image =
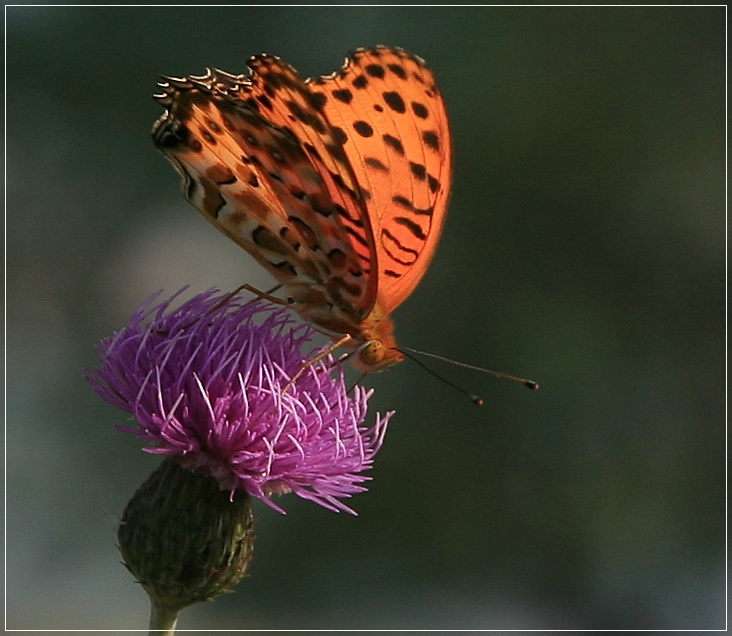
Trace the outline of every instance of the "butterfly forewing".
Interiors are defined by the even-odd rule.
[[[451,139],[445,106],[432,74],[421,59],[402,50],[379,47],[375,49],[355,51],[347,60],[343,68],[331,76],[309,80],[311,89],[323,104],[322,110],[343,143],[344,150],[360,184],[370,194],[368,208],[377,246],[379,269],[378,297],[384,311],[390,312],[408,296],[421,279],[436,248],[444,218],[451,177]]]

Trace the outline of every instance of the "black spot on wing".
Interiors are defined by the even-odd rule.
[[[399,93],[393,91],[383,92],[383,97],[388,106],[394,111],[398,113],[405,113],[406,107],[404,102]]]
[[[384,134],[383,137],[385,144],[401,156],[404,156],[404,148],[402,143],[399,139],[388,134]]]
[[[422,104],[418,102],[412,102],[412,110],[416,116],[422,119],[426,119],[428,115],[428,111],[426,107]]]
[[[361,136],[366,138],[373,136],[373,129],[370,124],[361,120],[357,120],[353,125],[354,130]]]
[[[364,163],[371,168],[384,172],[388,172],[388,168],[376,157],[367,157],[364,159]]]
[[[426,131],[422,133],[422,138],[425,144],[430,148],[435,151],[439,151],[439,141],[437,133],[434,131]]]
[[[401,66],[397,64],[392,63],[387,65],[390,70],[401,79],[406,79],[407,75],[405,69]]]
[[[378,79],[382,79],[384,77],[385,73],[384,67],[378,64],[369,64],[364,69],[366,73],[370,76]]]
[[[353,95],[351,91],[347,89],[339,89],[332,92],[333,97],[339,101],[345,104],[349,104],[353,99]]]

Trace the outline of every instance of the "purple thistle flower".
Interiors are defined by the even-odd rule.
[[[137,426],[125,429],[147,443],[146,452],[176,457],[183,466],[212,475],[224,490],[243,489],[280,512],[285,512],[270,499],[271,495],[292,492],[334,511],[356,513],[339,500],[365,490],[360,484],[371,478],[362,474],[369,469],[382,443],[392,412],[377,416],[373,427],[362,426],[371,392],[357,385],[349,397],[341,371],[334,373],[331,358],[306,366],[314,351],[302,351],[316,332],[293,318],[291,312],[257,299],[243,304],[213,290],[194,297],[175,309],[169,308],[176,296],[153,307],[154,297],[134,315],[127,326],[100,344],[101,366],[86,376],[103,399],[132,414]],[[303,374],[288,388],[288,381],[305,367]]]

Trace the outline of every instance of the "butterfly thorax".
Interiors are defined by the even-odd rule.
[[[403,360],[405,356],[399,349],[393,334],[394,328],[393,322],[376,304],[365,318],[354,314],[353,309],[333,298],[323,286],[286,285],[283,290],[293,309],[304,319],[312,323],[321,331],[337,341],[347,334],[352,338],[342,346],[354,352],[350,359],[355,368],[364,372],[374,372],[383,370]]]

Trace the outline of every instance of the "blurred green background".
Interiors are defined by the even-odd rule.
[[[381,43],[401,46],[425,58],[436,74],[448,104],[454,137],[455,173],[450,212],[438,254],[421,286],[395,315],[400,343],[541,381],[540,392],[436,362],[435,369],[486,399],[482,409],[408,362],[366,380],[375,387],[374,408],[397,410],[368,493],[351,500],[360,516],[337,515],[291,496],[284,500],[287,517],[258,504],[256,555],[250,575],[231,596],[184,611],[180,628],[250,628],[721,629],[725,616],[725,8],[349,7],[189,8],[7,7],[7,628],[130,629],[146,627],[147,598],[120,564],[115,545],[116,521],[129,498],[158,462],[113,426],[126,416],[99,400],[82,379],[82,368],[96,365],[95,343],[121,326],[144,299],[159,288],[230,289],[246,281],[265,288],[270,280],[246,254],[212,229],[180,195],[179,178],[149,140],[149,128],[162,111],[151,98],[159,74],[201,74],[207,65],[243,73],[248,55],[264,51],[280,55],[307,76],[335,71],[350,48]]]

